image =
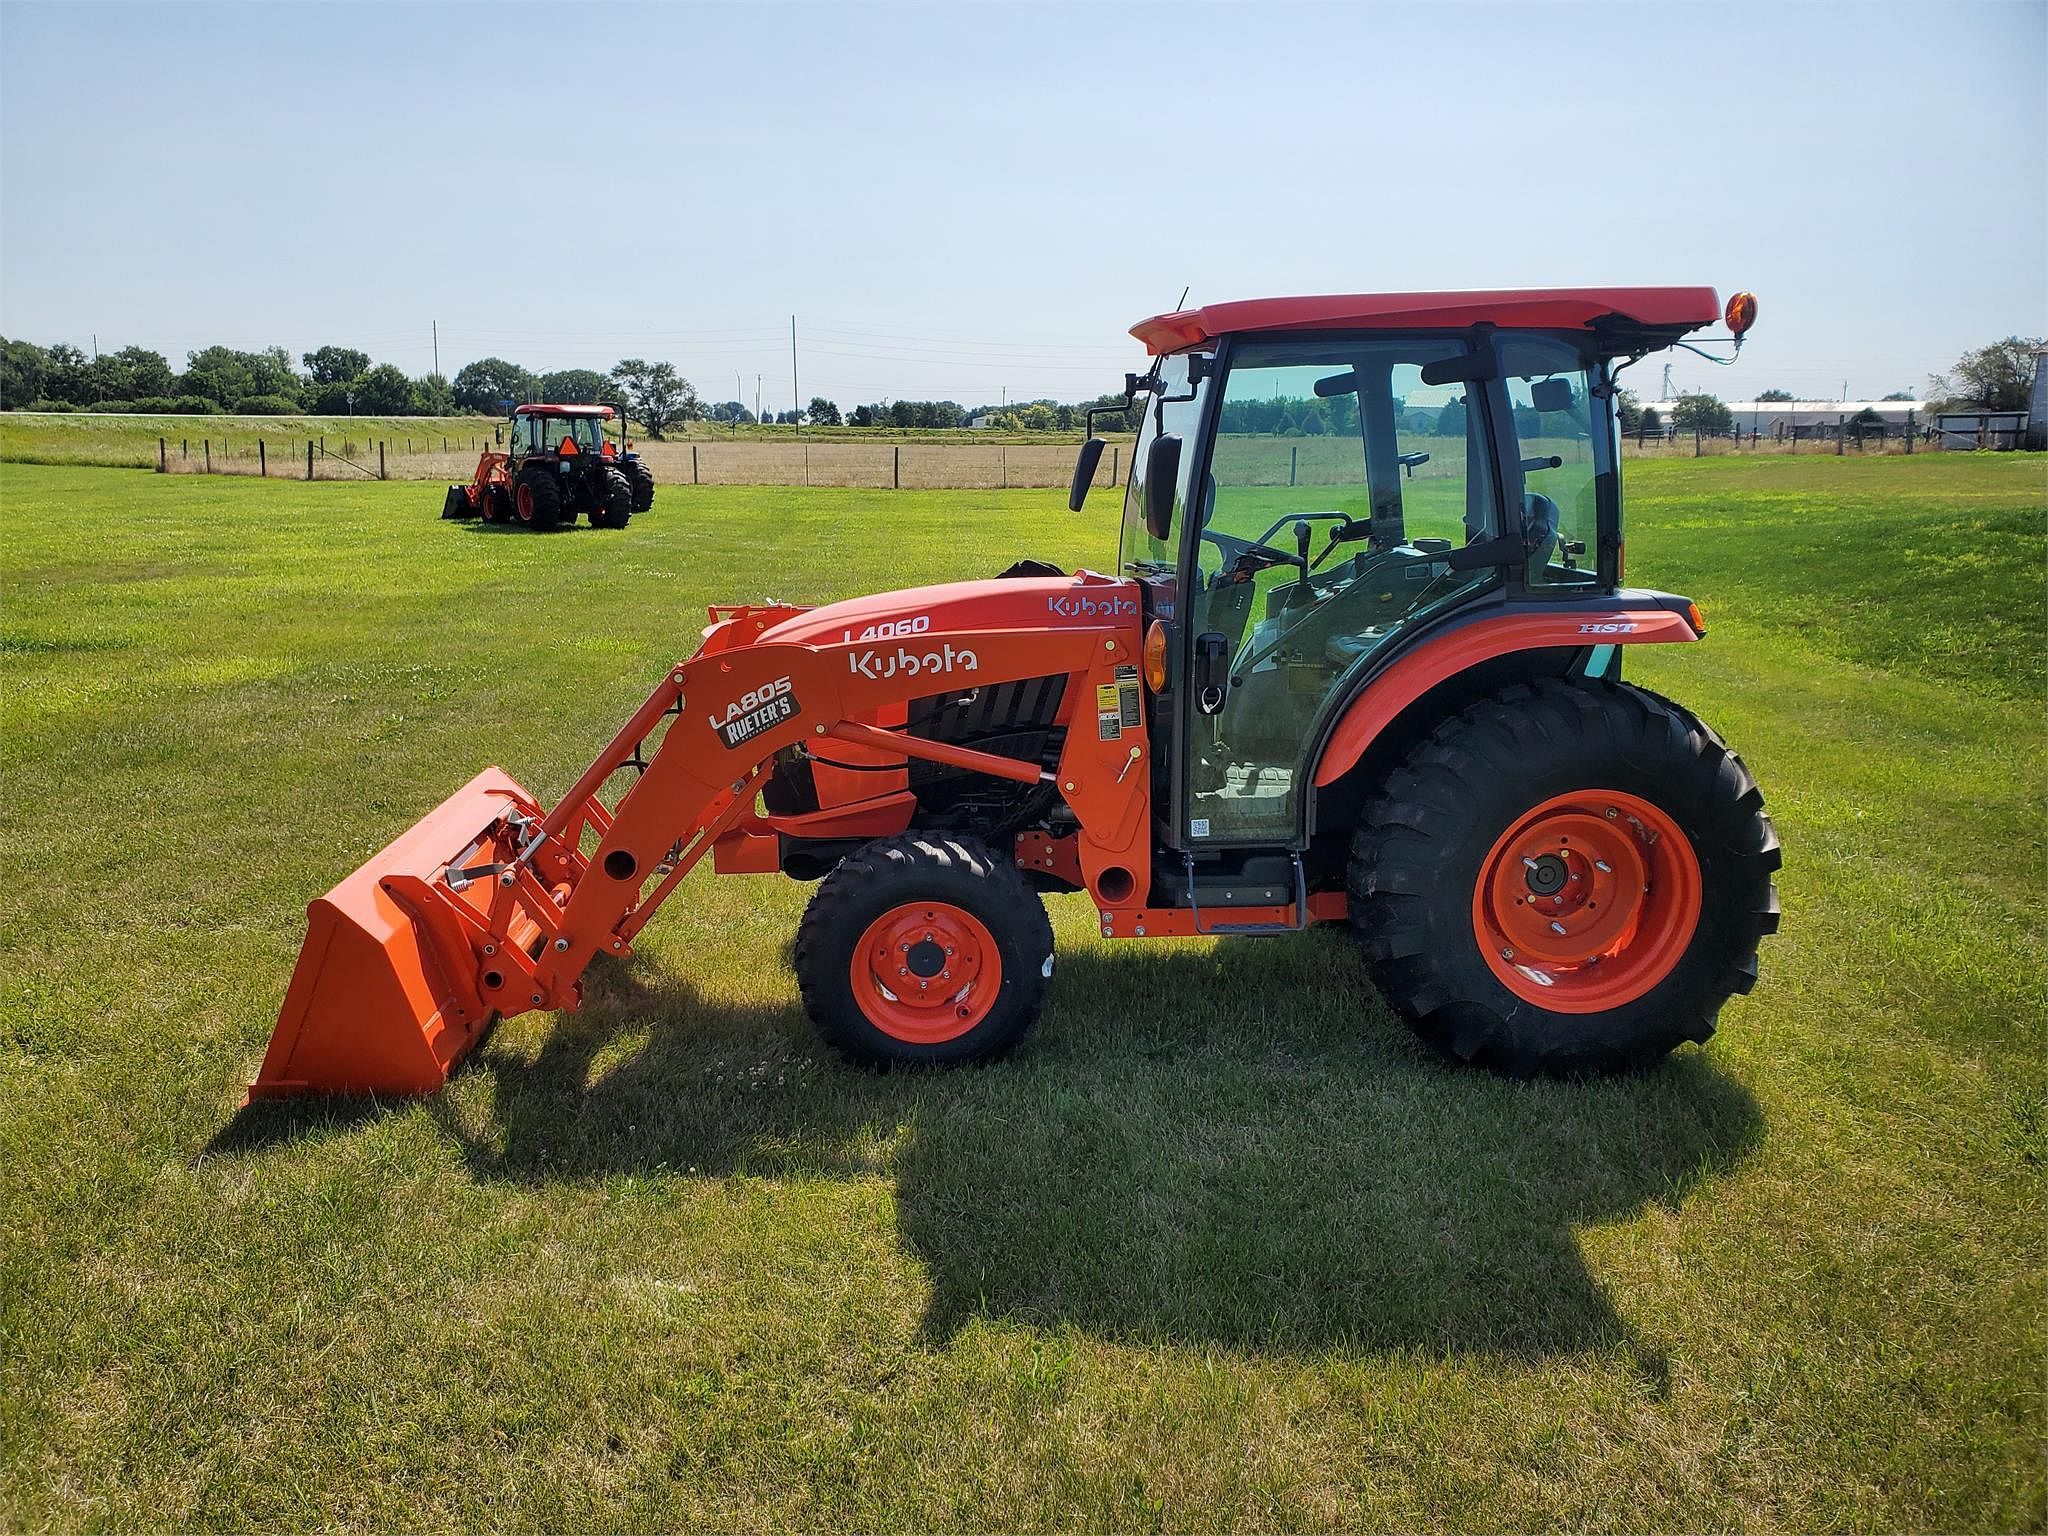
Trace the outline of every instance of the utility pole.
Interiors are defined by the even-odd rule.
[[[761,391],[762,374],[757,372],[756,403],[755,416],[758,423],[761,417]]]
[[[793,410],[795,415],[796,437],[801,440],[802,410],[798,380],[797,342],[796,333],[796,317],[791,315],[792,388]]]
[[[438,325],[437,321],[431,321],[433,340],[433,371],[436,375],[440,374],[438,359]]]

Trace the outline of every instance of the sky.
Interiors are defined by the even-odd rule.
[[[202,345],[354,346],[416,374],[460,365],[493,354],[539,369],[609,366],[623,356],[671,359],[706,398],[788,407],[795,316],[800,398],[1082,399],[1114,388],[1143,358],[1127,327],[1176,304],[1298,293],[1603,284],[1706,284],[1758,293],[1760,321],[1733,369],[1674,354],[1674,382],[1740,400],[1772,386],[1817,399],[1916,390],[1964,350],[2007,335],[2048,335],[2048,5],[1084,5],[42,5],[10,0],[0,7],[0,334],[109,349],[139,343],[182,361]],[[1655,359],[1638,368],[1646,398],[1662,393]]]

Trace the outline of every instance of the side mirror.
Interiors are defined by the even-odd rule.
[[[1153,440],[1148,453],[1144,494],[1144,514],[1147,531],[1153,539],[1164,542],[1168,535],[1182,449],[1182,438],[1176,434],[1161,434]]]
[[[1081,512],[1096,473],[1105,443],[1104,439],[1091,436],[1080,447],[1070,486],[1069,505],[1071,511]]]

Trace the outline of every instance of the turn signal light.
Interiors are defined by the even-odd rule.
[[[1733,336],[1740,338],[1754,325],[1757,314],[1757,301],[1753,293],[1742,291],[1731,296],[1725,308],[1724,315],[1725,324]]]
[[[1706,632],[1706,626],[1703,614],[1697,603],[1688,601],[1687,616],[1690,624],[1698,635],[1703,637]]]
[[[1155,620],[1149,627],[1144,640],[1142,657],[1144,680],[1148,689],[1155,694],[1162,692],[1167,680],[1167,637],[1163,622]]]

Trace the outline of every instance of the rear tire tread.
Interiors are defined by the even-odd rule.
[[[1670,701],[1628,684],[1546,682],[1510,685],[1448,718],[1423,740],[1364,808],[1346,869],[1349,906],[1374,983],[1422,1037],[1460,1060],[1476,1061],[1516,1076],[1590,1074],[1648,1066],[1685,1041],[1703,1042],[1712,1034],[1722,1002],[1756,984],[1758,941],[1779,926],[1774,876],[1783,859],[1759,786],[1740,758],[1703,722]],[[1676,969],[1642,997],[1601,1014],[1561,1015],[1516,998],[1488,975],[1471,928],[1465,870],[1445,880],[1446,847],[1502,784],[1519,783],[1534,762],[1620,765],[1636,776],[1662,776],[1707,822],[1686,832],[1713,873],[1696,936]],[[1545,1042],[1542,1021],[1578,1020],[1570,1043]]]

